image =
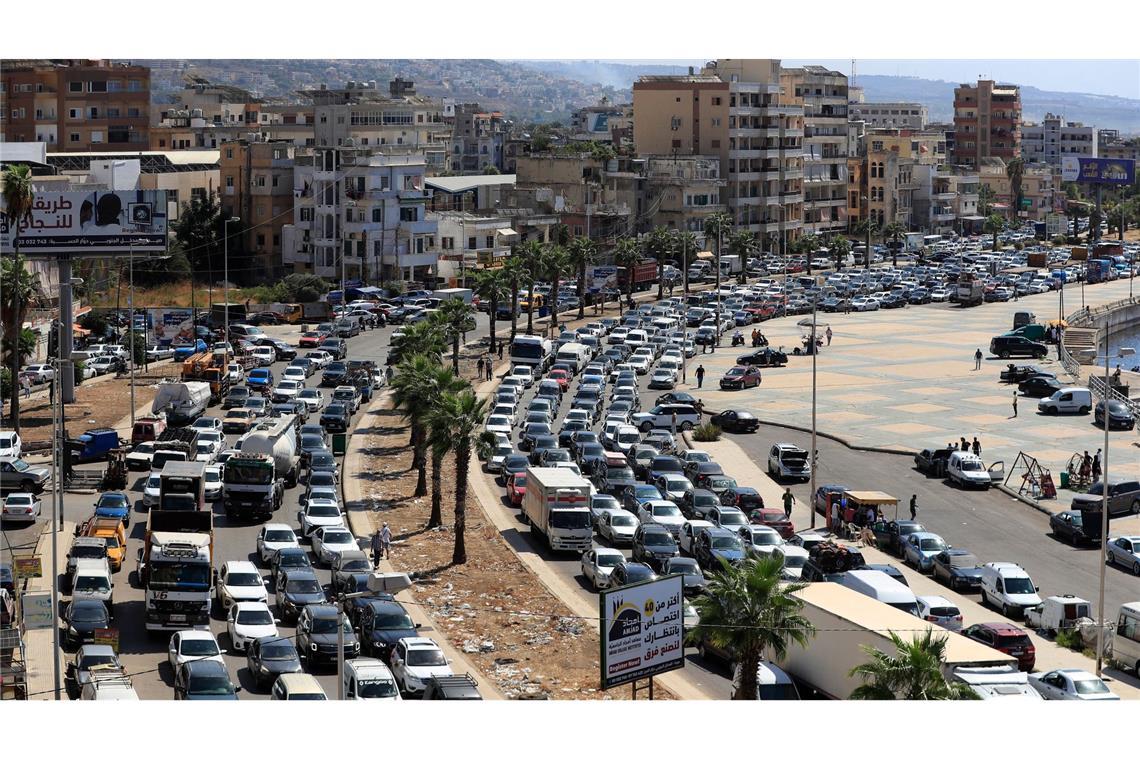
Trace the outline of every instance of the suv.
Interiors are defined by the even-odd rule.
[[[643,432],[648,432],[654,428],[671,429],[675,414],[677,430],[690,430],[701,424],[701,414],[692,406],[685,404],[662,404],[654,407],[647,412],[640,412],[632,415],[631,422]]]
[[[478,682],[469,674],[454,676],[432,676],[427,680],[422,699],[427,700],[483,700],[477,689]]]
[[[296,641],[299,654],[308,660],[310,667],[321,661],[333,662],[337,661],[339,611],[336,606],[328,604],[307,604],[303,608],[297,623]],[[345,618],[343,635],[344,657],[350,659],[357,657],[360,652],[359,640]]]
[[[992,338],[989,347],[990,353],[1005,359],[1015,356],[1028,356],[1039,360],[1045,358],[1048,352],[1047,346],[1022,336],[1000,335]]]
[[[1015,625],[1003,622],[973,624],[960,632],[966,637],[1014,657],[1018,660],[1019,670],[1029,672],[1035,667],[1035,648],[1026,631]]]
[[[794,444],[786,443],[777,443],[771,447],[768,457],[768,474],[780,480],[781,478],[810,480],[811,474],[811,465],[808,459],[808,452]]]
[[[643,562],[656,570],[660,570],[666,561],[675,557],[679,556],[679,550],[671,532],[666,526],[650,523],[643,523],[636,528],[632,544],[632,562]]]
[[[1135,515],[1140,514],[1140,482],[1132,480],[1110,483],[1108,487],[1108,508],[1110,517],[1121,516],[1129,513]],[[1086,493],[1075,495],[1071,503],[1071,509],[1078,511],[1084,510],[1099,511],[1103,502],[1104,480],[1091,485]]]

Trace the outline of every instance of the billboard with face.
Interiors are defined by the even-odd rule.
[[[39,253],[124,253],[132,248],[137,253],[165,251],[167,246],[167,207],[165,191],[138,190],[128,191],[36,192],[30,216],[19,220],[10,219],[6,212],[0,217],[0,250],[7,253],[12,251],[14,233],[18,232],[21,251],[32,255]]]

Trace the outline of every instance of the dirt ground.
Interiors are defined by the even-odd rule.
[[[508,698],[587,699],[629,699],[630,689],[618,688],[607,693],[599,690],[599,640],[594,621],[578,619],[551,593],[531,577],[488,519],[472,490],[468,489],[466,542],[468,562],[458,567],[450,564],[453,546],[454,460],[448,456],[442,472],[444,527],[428,531],[424,529],[430,515],[431,497],[412,498],[417,474],[412,468],[408,429],[395,410],[385,410],[378,415],[376,433],[368,436],[366,447],[370,483],[363,492],[374,503],[373,522],[387,521],[393,530],[393,565],[422,579],[416,598],[428,607],[437,627],[480,668],[482,679],[491,679]],[[664,688],[658,687],[656,698],[673,698]]]
[[[119,421],[130,414],[130,388],[125,379],[113,379],[100,382],[83,384],[75,388],[76,403],[65,406],[67,435],[73,437],[90,428],[115,426]],[[47,396],[21,400],[21,435],[25,443],[50,442],[52,427],[52,407]],[[155,393],[154,387],[149,383],[135,386],[135,400],[136,408],[152,401]],[[129,430],[120,430],[120,436],[129,437]]]

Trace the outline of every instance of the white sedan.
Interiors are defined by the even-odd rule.
[[[932,290],[929,295],[932,302],[948,302],[952,294],[951,289],[940,287]]]
[[[290,401],[294,399],[299,395],[300,391],[304,389],[304,385],[302,381],[292,380],[281,380],[278,384],[272,391],[272,399],[276,402]]]
[[[341,552],[360,549],[353,534],[344,527],[335,526],[318,528],[311,535],[313,553],[316,557],[317,563],[331,566]]]
[[[297,399],[305,403],[310,413],[318,412],[325,406],[325,399],[323,393],[318,389],[310,389],[306,388],[297,394]]]
[[[143,494],[143,506],[147,509],[157,507],[159,502],[161,481],[159,474],[152,474],[147,479],[144,485]]]
[[[144,471],[150,469],[155,446],[154,442],[148,442],[137,443],[125,457],[126,464],[129,470],[140,470]]]
[[[864,297],[859,297],[851,300],[851,309],[855,311],[867,311],[878,310],[880,307],[880,302],[872,298]]]
[[[236,363],[230,363],[227,368],[227,374],[232,385],[244,381],[245,377],[245,371],[243,365]]]
[[[194,461],[198,462],[211,463],[215,461],[217,454],[222,450],[222,443],[215,440],[201,440],[200,438],[196,448]]]
[[[210,416],[203,416],[195,420],[191,426],[194,429],[200,431],[210,431],[220,433],[222,430],[222,420],[216,417]]]
[[[1129,570],[1140,577],[1140,535],[1128,536],[1110,537],[1107,547],[1107,553],[1106,560],[1108,564],[1116,564]]]
[[[294,365],[286,367],[282,374],[282,380],[290,380],[298,382],[303,389],[308,376],[304,368]]]
[[[308,500],[302,511],[298,512],[298,520],[303,536],[309,536],[318,529],[324,527],[344,527],[344,518],[337,502],[333,500],[322,498],[315,498]]]
[[[663,389],[670,390],[676,387],[676,374],[675,370],[667,368],[657,368],[653,373],[647,386],[651,389]]]
[[[34,522],[40,516],[42,509],[42,501],[31,493],[23,492],[15,492],[10,494],[3,500],[2,515],[3,520]]]
[[[179,666],[191,660],[215,660],[220,663],[224,663],[222,656],[223,652],[212,632],[208,630],[190,629],[176,632],[172,635],[168,647],[168,661],[173,671],[177,673]]]
[[[534,380],[534,376],[530,367],[525,365],[516,365],[511,370],[509,377],[514,378],[521,380],[523,388],[530,388],[533,384]]]
[[[265,602],[248,602],[244,601],[235,603],[229,610],[226,626],[233,648],[244,653],[248,642],[264,637],[278,637],[277,621]]]
[[[620,550],[602,547],[598,547],[583,553],[581,561],[581,568],[583,576],[590,582],[595,590],[607,588],[610,582],[610,576],[614,568],[625,561],[625,557]]]
[[[299,542],[295,533],[289,525],[282,523],[271,523],[262,527],[258,535],[256,544],[259,557],[262,562],[268,564],[276,553],[282,549],[299,546]]]
[[[1033,673],[1028,676],[1029,685],[1047,700],[1114,701],[1121,699],[1113,694],[1101,679],[1093,674],[1083,670],[1072,668],[1062,668],[1044,673]]]
[[[512,427],[510,419],[504,415],[491,415],[488,419],[485,428],[486,431],[492,433],[501,433],[509,438],[512,432]]]
[[[643,375],[647,374],[650,366],[650,361],[643,355],[641,356],[631,356],[628,361],[628,364],[632,366],[637,375]]]
[[[314,350],[306,353],[304,358],[312,359],[320,370],[333,360],[332,355],[323,350]]]
[[[152,345],[146,349],[146,357],[148,362],[155,362],[172,358],[174,354],[174,348],[168,345],[166,346]]]
[[[213,502],[222,498],[223,489],[222,476],[222,469],[220,464],[207,465],[204,469],[204,497],[207,502]]]

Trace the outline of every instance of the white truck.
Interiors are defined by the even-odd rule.
[[[211,395],[210,385],[206,382],[191,381],[189,382],[164,382],[158,385],[151,411],[153,415],[165,414],[169,425],[176,427],[188,425],[206,411]]]
[[[1020,671],[1017,664],[1001,666],[980,666],[976,667],[960,666],[954,669],[951,679],[968,684],[980,699],[1011,698],[1038,701],[1042,700],[1040,694],[1028,684],[1028,673]]]
[[[512,364],[525,365],[536,367],[538,372],[544,371],[553,361],[553,344],[551,340],[540,336],[532,335],[517,335],[510,345],[510,360]]]
[[[284,490],[297,484],[298,457],[294,414],[263,421],[241,440],[240,453],[230,458],[223,469],[223,498],[227,517],[268,517],[281,506]]]
[[[446,300],[456,298],[461,300],[467,304],[471,304],[473,299],[473,291],[468,288],[448,288],[446,289],[438,289],[432,292],[430,298],[435,299]]]
[[[807,648],[791,645],[784,660],[777,664],[799,681],[810,686],[827,698],[846,699],[863,681],[849,675],[853,668],[871,660],[862,647],[870,647],[894,655],[895,649],[888,632],[894,630],[905,640],[921,635],[921,629],[930,628],[947,637],[945,675],[950,679],[958,668],[1018,666],[1013,657],[955,633],[945,631],[908,613],[836,583],[812,583],[793,594],[804,603],[801,614],[815,626],[816,631]]]
[[[580,553],[587,551],[592,546],[593,532],[591,514],[589,507],[591,485],[586,479],[570,470],[562,468],[540,468],[527,468],[527,485],[522,507],[522,520],[530,524],[532,533],[541,534],[551,551],[572,551]]]
[[[568,363],[572,368],[573,374],[578,374],[592,358],[592,351],[589,346],[576,342],[571,342],[563,345],[558,349],[556,356],[555,361],[559,363]]]
[[[208,511],[175,511],[153,510],[149,513],[143,548],[139,548],[137,574],[144,591],[145,628],[148,632],[169,631],[209,626],[211,602],[213,542],[212,513]]]
[[[1080,619],[1092,619],[1091,604],[1085,600],[1071,595],[1047,596],[1039,604],[1025,610],[1024,617],[1026,625],[1030,628],[1053,636],[1060,630],[1075,627]]]

